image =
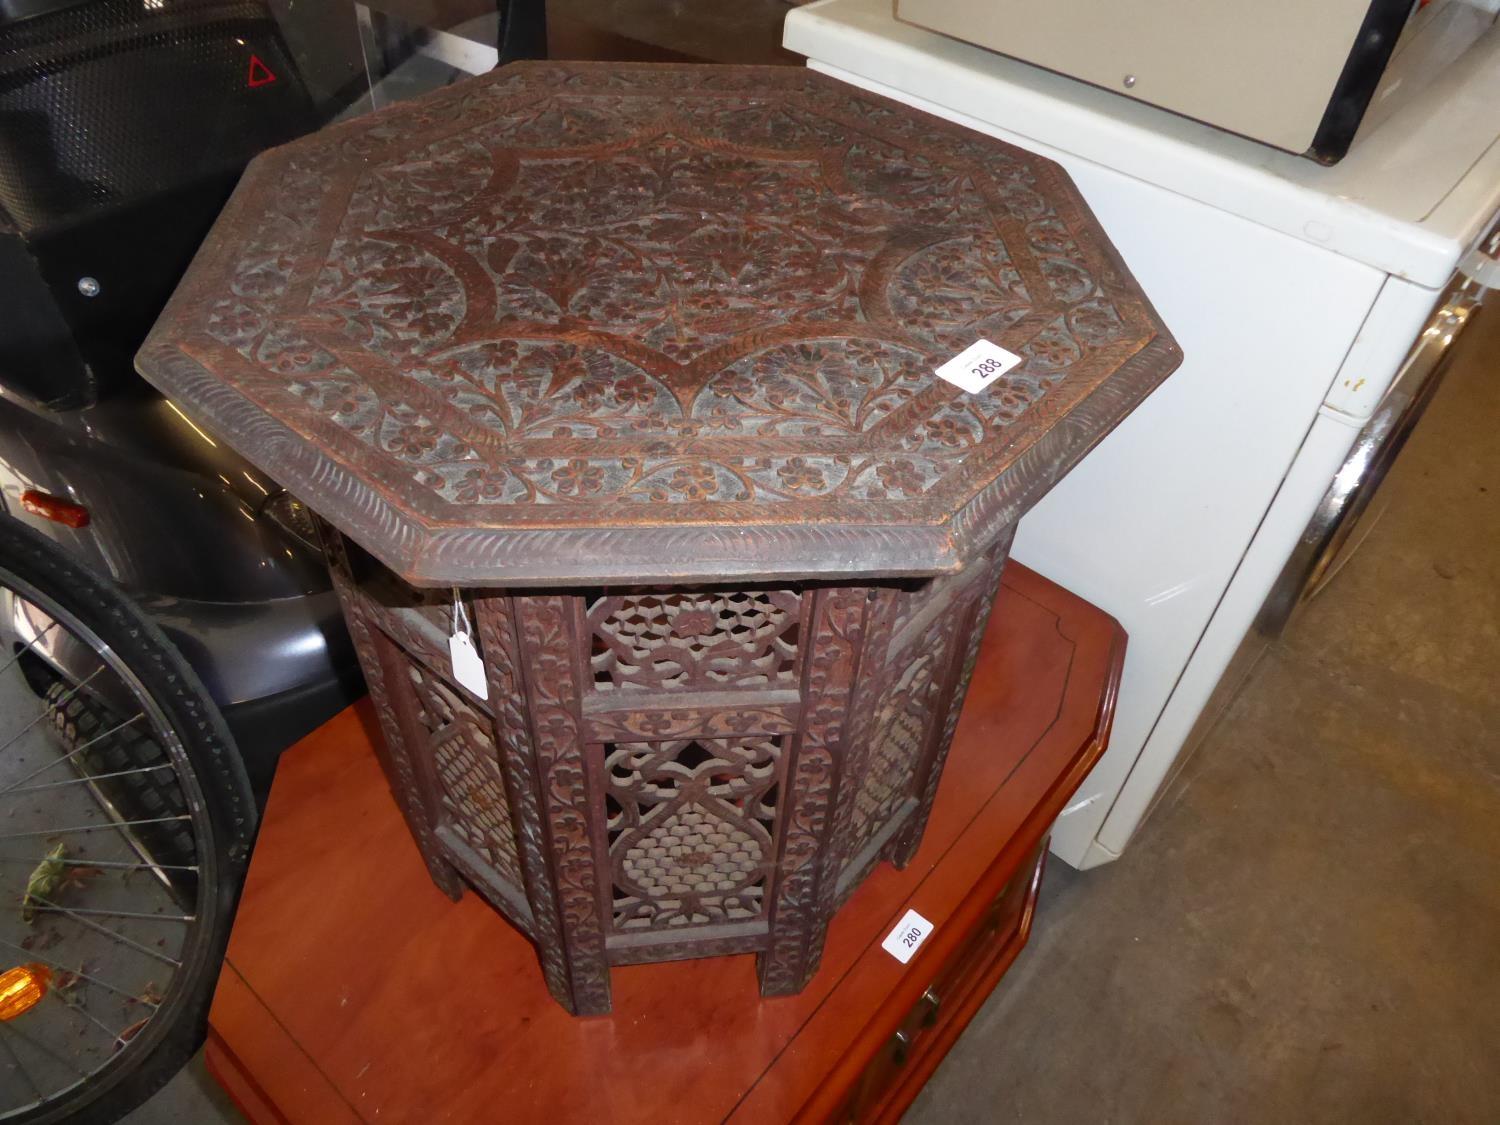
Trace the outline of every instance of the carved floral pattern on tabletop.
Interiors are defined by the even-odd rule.
[[[794,502],[828,518],[879,519],[882,502],[928,501],[951,512],[985,483],[983,467],[1015,442],[1018,423],[1047,427],[1160,331],[1100,240],[1070,186],[1051,164],[806,71],[526,64],[319,134],[254,165],[232,211],[240,242],[216,247],[222,274],[199,330],[245,362],[210,364],[241,393],[430,517],[462,505],[468,522],[495,524],[563,505],[548,521],[685,519]],[[1020,354],[1025,362],[977,396],[935,380],[932,368],[982,336]]]

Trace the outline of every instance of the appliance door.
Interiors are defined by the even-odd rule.
[[[1445,292],[1379,406],[1363,428],[1276,581],[1256,621],[1255,629],[1267,639],[1277,639],[1296,612],[1329,582],[1377,520],[1380,512],[1370,509],[1381,484],[1446,373],[1457,341],[1475,319],[1487,289],[1472,279],[1459,275]]]

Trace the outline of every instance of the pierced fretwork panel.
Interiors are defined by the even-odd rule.
[[[784,759],[781,736],[748,739],[700,739],[659,742],[620,742],[603,745],[606,825],[613,892],[613,928],[618,932],[655,931],[764,918],[767,886],[775,860],[775,819]]]
[[[869,747],[855,792],[847,859],[862,858],[863,849],[896,817],[903,802],[921,797],[917,772],[924,764],[932,734],[944,725],[944,715],[936,713],[943,704],[955,643],[961,643],[967,607],[976,593],[987,590],[982,581],[989,568],[976,566],[899,592],[885,652],[866,666],[866,674],[879,677],[880,687],[871,728]],[[961,705],[962,691],[953,696]]]
[[[453,615],[451,593],[444,591],[420,591],[402,584],[391,583],[371,596],[386,595],[391,599],[375,605],[376,624],[406,650],[434,669],[447,669],[451,660],[447,639],[453,630]],[[414,596],[409,599],[403,596],[409,591]]]
[[[680,689],[715,690],[727,688],[791,686],[795,681],[801,606],[800,594],[789,589],[702,593],[672,592],[607,595],[589,600],[586,620],[592,637],[591,664],[595,689]]]
[[[850,855],[855,855],[884,827],[903,801],[913,795],[913,775],[921,759],[924,742],[931,728],[940,687],[936,675],[945,646],[940,629],[935,629],[919,643],[911,645],[899,658],[903,660],[877,706],[864,776],[856,792],[852,818]]]
[[[395,641],[402,650],[441,674],[450,666],[448,638],[453,632],[453,591],[449,588],[421,588],[410,585],[381,565],[351,541],[343,540],[341,544],[346,562],[339,567],[353,585],[353,592],[373,624]],[[470,622],[474,617],[470,593],[462,594]],[[488,704],[479,708],[488,712]]]
[[[907,633],[919,616],[950,598],[954,591],[963,585],[971,577],[967,571],[958,574],[939,577],[903,591],[898,596],[891,631],[894,646],[902,646],[909,640]]]
[[[506,797],[489,720],[449,686],[413,663],[408,670],[418,703],[418,720],[431,736],[427,749],[434,767],[445,822],[454,833],[493,867],[498,875],[521,889],[523,882],[509,805]]]

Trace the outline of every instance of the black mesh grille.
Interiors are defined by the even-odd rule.
[[[0,28],[0,203],[25,235],[76,222],[90,213],[182,187],[201,178],[241,167],[254,153],[313,128],[318,122],[281,37],[264,4],[246,0],[98,0]],[[252,76],[252,56],[260,61]]]

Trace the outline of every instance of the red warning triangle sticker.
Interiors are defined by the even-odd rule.
[[[259,57],[252,53],[249,62],[247,86],[253,88],[271,84],[277,81],[277,77]]]

